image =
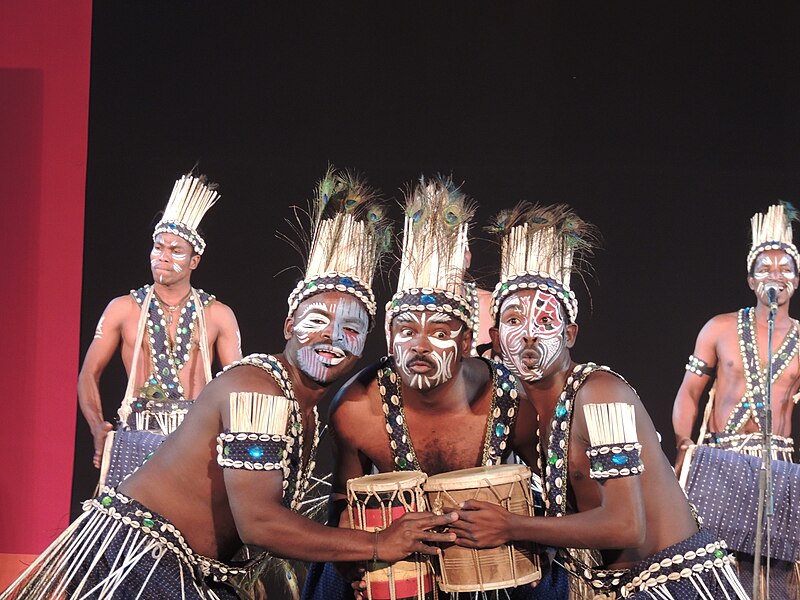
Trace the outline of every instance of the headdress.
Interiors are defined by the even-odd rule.
[[[397,313],[412,310],[445,312],[459,319],[472,329],[476,311],[465,289],[464,278],[467,261],[469,223],[475,212],[475,205],[453,184],[452,180],[439,177],[432,180],[421,179],[418,185],[407,194],[400,270],[397,291],[386,307],[387,328]]]
[[[299,304],[312,295],[329,291],[345,292],[354,295],[363,303],[373,323],[376,312],[375,296],[371,288],[374,272],[388,246],[391,232],[384,216],[385,210],[378,199],[376,192],[357,177],[347,173],[337,172],[331,167],[318,185],[315,199],[311,203],[312,232],[304,234],[302,226],[294,228],[308,241],[308,257],[304,277],[288,297],[289,315],[293,314]]]
[[[188,174],[177,180],[161,219],[155,228],[153,235],[154,240],[159,233],[171,233],[184,239],[190,243],[197,254],[202,255],[205,249],[206,243],[197,231],[197,227],[205,214],[220,196],[216,189],[216,184],[208,183],[205,175],[195,176]]]
[[[796,211],[792,205],[787,202],[783,202],[779,204],[770,206],[766,213],[757,213],[751,218],[752,234],[752,245],[747,257],[747,268],[749,273],[758,255],[765,250],[783,250],[793,258],[796,266],[800,269],[800,254],[792,241],[793,235],[791,222],[798,219]]]
[[[581,256],[591,253],[596,241],[595,228],[582,220],[566,205],[543,206],[520,203],[514,209],[503,211],[496,216],[488,229],[499,236],[501,241],[501,256],[500,279],[493,293],[492,315],[496,319],[503,301],[507,295],[521,289],[539,289],[555,295],[563,305],[570,323],[576,323],[578,308],[577,298],[570,288],[570,276],[586,264]]]

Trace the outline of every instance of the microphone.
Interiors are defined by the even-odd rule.
[[[770,312],[773,314],[777,312],[778,306],[777,300],[779,288],[777,283],[772,282],[765,284],[764,288],[766,292]]]

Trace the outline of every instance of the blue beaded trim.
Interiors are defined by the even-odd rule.
[[[590,462],[590,479],[604,479],[617,478],[637,475],[645,471],[641,459],[640,454],[642,446],[638,443],[629,443],[625,444],[607,444],[590,447],[586,452]]]
[[[322,275],[309,277],[299,282],[288,298],[289,312],[290,317],[302,302],[315,294],[334,291],[351,294],[363,303],[369,315],[371,327],[374,320],[377,307],[374,294],[371,288],[362,282],[353,274],[329,273]]]
[[[206,247],[206,243],[197,231],[191,229],[181,223],[174,221],[165,221],[158,224],[155,229],[153,235],[153,241],[159,233],[168,233],[176,235],[184,239],[191,244],[194,250],[198,255],[202,255]]]
[[[271,470],[282,469],[288,476],[289,454],[294,441],[286,436],[249,433],[251,432],[226,432],[219,435],[217,439],[217,463],[224,468],[255,470]]]
[[[460,320],[472,330],[474,322],[474,317],[471,304],[467,298],[449,291],[429,288],[414,288],[397,292],[386,306],[386,323],[390,324],[395,315],[401,312],[412,311],[431,311],[447,313]]]
[[[502,303],[507,296],[517,291],[538,289],[552,294],[559,300],[565,309],[565,313],[570,323],[575,324],[577,319],[578,309],[578,303],[574,292],[566,285],[544,273],[532,272],[525,272],[510,277],[506,280],[498,283],[493,292],[492,314],[495,321],[500,311]]]

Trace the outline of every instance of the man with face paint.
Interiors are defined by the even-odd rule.
[[[376,312],[371,284],[384,238],[380,206],[374,206],[371,191],[355,179],[330,171],[320,184],[306,275],[288,298],[289,310],[284,329],[286,344],[282,354],[254,354],[234,363],[205,387],[183,422],[141,468],[115,488],[104,487],[97,498],[84,504],[85,512],[3,598],[29,598],[32,589],[41,597],[79,597],[225,599],[255,592],[245,584],[257,580],[254,570],[262,560],[250,565],[232,565],[229,561],[244,544],[262,547],[277,556],[305,560],[400,560],[412,552],[435,553],[432,542],[451,542],[455,535],[428,531],[455,522],[457,515],[411,514],[379,533],[324,527],[298,513],[313,470],[319,434],[317,406],[334,381],[352,369],[364,348],[365,339]]]
[[[153,232],[153,245],[150,256],[153,283],[111,301],[101,317],[83,363],[78,382],[79,404],[93,435],[95,451],[93,462],[98,469],[103,461],[102,479],[113,486],[140,464],[147,454],[180,423],[194,399],[211,377],[211,365],[215,357],[223,366],[241,358],[240,334],[234,312],[212,295],[191,286],[191,274],[198,266],[205,248],[205,242],[196,230],[205,213],[219,197],[214,184],[208,184],[204,176],[186,175],[176,182],[163,216]],[[128,386],[119,411],[119,433],[114,445],[105,443],[113,425],[105,419],[99,389],[99,380],[106,366],[119,347],[128,376]],[[104,447],[108,453],[103,460]]]
[[[461,192],[447,179],[428,180],[423,179],[407,197],[404,238],[397,292],[387,306],[386,327],[390,355],[357,374],[340,390],[331,408],[331,429],[335,434],[336,448],[330,523],[339,523],[343,516],[347,480],[373,472],[419,470],[429,475],[503,462],[512,449],[526,460],[534,460],[532,417],[523,418],[531,408],[521,406],[515,377],[504,366],[479,358],[471,358],[474,319],[478,316],[476,296],[471,302],[464,286],[464,273],[468,258],[468,225],[474,210]],[[313,567],[303,598],[328,599],[352,597],[352,591],[329,564],[324,569]],[[486,597],[507,597],[504,592],[493,592]],[[531,588],[527,586],[517,594],[528,594]],[[520,418],[528,429],[519,428]]]
[[[493,295],[496,325],[491,332],[496,351],[502,355],[504,364],[517,376],[538,416],[539,467],[543,482],[545,506],[544,516],[527,517],[511,514],[500,506],[473,500],[463,502],[458,521],[449,528],[458,534],[457,544],[472,548],[494,547],[503,543],[526,540],[556,548],[556,562],[569,573],[570,598],[610,597],[644,598],[746,598],[723,545],[710,531],[700,528],[660,446],[656,430],[635,391],[617,373],[593,363],[577,364],[569,356],[577,335],[577,300],[568,283],[574,264],[593,247],[594,230],[565,205],[541,207],[522,204],[497,216],[491,230],[500,235],[502,246],[501,277]]]
[[[708,512],[715,510],[700,498],[703,491],[702,477],[689,475],[692,459],[698,465],[706,459],[696,459],[687,450],[694,447],[691,436],[698,416],[700,400],[710,381],[714,381],[706,407],[697,448],[705,446],[757,457],[761,457],[763,439],[761,428],[765,416],[766,394],[766,372],[769,302],[767,291],[770,287],[777,291],[777,309],[774,322],[772,400],[772,456],[777,460],[794,462],[791,434],[793,408],[800,398],[800,362],[798,358],[798,322],[789,316],[789,303],[798,284],[800,255],[792,240],[793,207],[787,204],[772,205],[765,214],[756,213],[752,218],[752,247],[747,257],[748,285],[755,295],[756,306],[716,316],[707,322],[698,335],[693,353],[686,364],[686,372],[674,402],[672,419],[677,448],[676,470],[684,481],[688,481],[689,499]],[[775,597],[784,592],[793,597],[800,595],[800,564],[774,555],[771,566],[771,587]],[[753,569],[753,557],[738,551],[743,581],[749,584]],[[787,504],[778,502],[778,512],[788,510]],[[706,449],[694,453],[710,459]]]

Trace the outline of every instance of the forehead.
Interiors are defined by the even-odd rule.
[[[331,291],[315,294],[306,299],[299,304],[295,312],[295,316],[300,316],[314,312],[351,319],[367,321],[368,319],[366,310],[362,303],[355,298],[350,294],[342,292]]]
[[[154,238],[154,244],[182,249],[188,252],[191,248],[191,245],[181,237],[171,233],[161,232]]]
[[[769,250],[765,250],[758,255],[754,263],[754,268],[776,264],[781,265],[788,264],[795,268],[793,259],[786,251],[778,249],[773,249]]]
[[[509,295],[504,301],[501,308],[500,315],[504,314],[508,312],[522,312],[532,309],[530,308],[548,310],[556,309],[559,314],[563,316],[563,309],[560,302],[556,296],[550,292],[538,290],[520,290]]]
[[[410,324],[415,324],[421,326],[446,326],[453,330],[463,327],[463,323],[458,319],[446,313],[427,311],[404,311],[396,314],[392,321],[392,329]]]

